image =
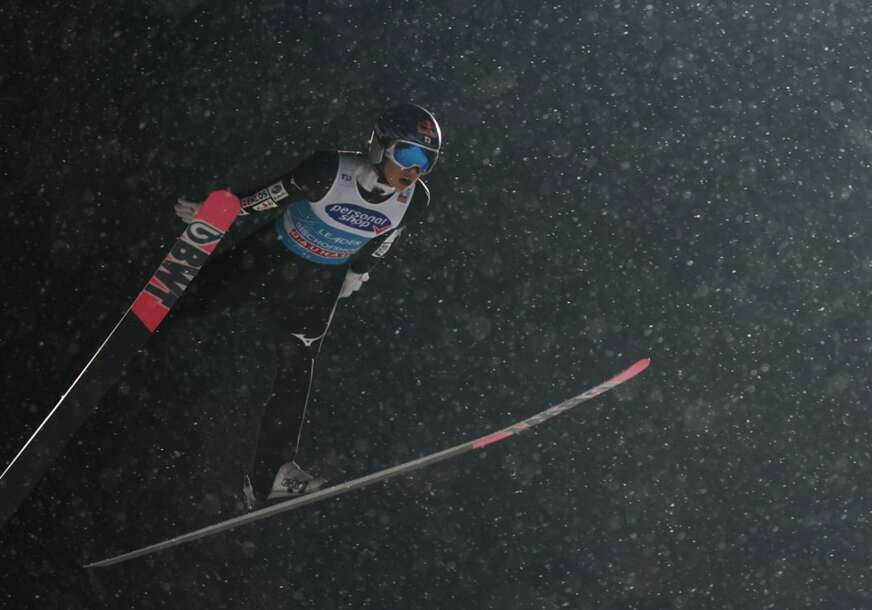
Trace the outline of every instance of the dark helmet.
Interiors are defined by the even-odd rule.
[[[410,144],[420,148],[427,157],[427,167],[421,167],[422,173],[428,173],[435,165],[439,156],[441,144],[441,130],[438,123],[432,113],[420,106],[413,104],[403,104],[385,110],[376,121],[369,145],[369,158],[373,164],[378,165],[384,160],[387,149],[398,143]]]

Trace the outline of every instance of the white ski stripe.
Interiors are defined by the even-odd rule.
[[[91,365],[110,341],[112,337],[130,312],[130,306],[127,311],[121,318],[73,382],[37,428],[0,475],[0,482],[13,467],[52,417],[57,410],[62,404],[68,395],[75,387],[86,373]]]

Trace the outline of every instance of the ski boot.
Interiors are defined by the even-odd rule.
[[[326,479],[313,476],[302,469],[294,462],[288,462],[280,467],[275,477],[271,491],[267,497],[268,501],[288,499],[310,493],[322,488],[327,483]]]

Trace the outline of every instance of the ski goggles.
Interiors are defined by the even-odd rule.
[[[421,173],[425,174],[432,170],[438,158],[438,152],[424,148],[415,144],[400,141],[393,144],[386,149],[385,153],[388,158],[403,169],[418,168]]]

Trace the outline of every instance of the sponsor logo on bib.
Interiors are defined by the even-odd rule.
[[[326,209],[327,214],[336,221],[346,226],[363,231],[376,234],[380,234],[392,228],[391,220],[386,216],[376,211],[352,204],[337,203],[328,206]]]

